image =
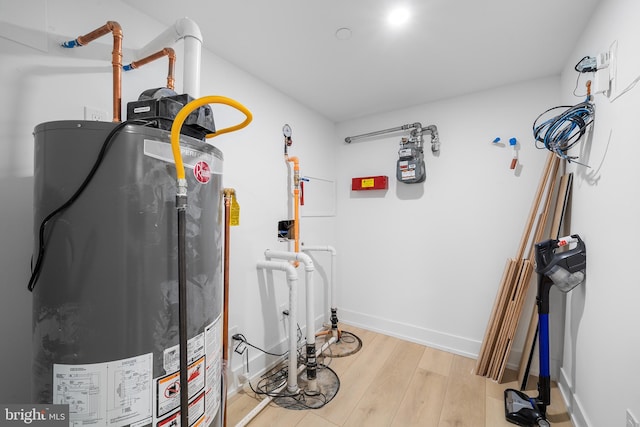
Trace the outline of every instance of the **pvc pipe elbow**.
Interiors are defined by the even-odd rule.
[[[330,252],[332,256],[333,255],[337,255],[335,254],[337,253],[335,248],[329,245],[325,245],[327,246],[306,246],[302,248],[303,253],[304,252],[310,252],[317,251]]]
[[[176,41],[184,37],[192,37],[197,39],[201,44],[203,41],[203,39],[201,31],[197,23],[189,18],[185,17],[176,21],[175,26],[176,31],[179,37],[176,40]]]
[[[200,29],[196,23],[188,18],[181,18],[175,22],[172,26],[167,27],[165,30],[144,46],[137,51],[144,57],[164,47],[173,45],[185,37],[191,37],[202,43],[203,39]]]
[[[275,250],[266,249],[264,253],[265,257],[269,259],[270,258],[283,259],[293,261],[298,261],[302,262],[305,266],[307,271],[313,271],[315,270],[313,261],[309,255],[299,252],[273,251]]]
[[[296,280],[297,281],[298,277],[296,269],[290,264],[286,262],[268,261],[258,261],[257,266],[258,269],[276,270],[283,271],[287,272],[287,278],[291,287]]]

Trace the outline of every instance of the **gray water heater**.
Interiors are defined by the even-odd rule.
[[[125,123],[106,147],[104,159],[86,189],[75,202],[50,222],[45,233],[45,250],[39,278],[33,289],[33,366],[32,389],[33,401],[38,403],[69,404],[72,425],[168,427],[179,423],[180,397],[178,332],[178,265],[175,169],[168,131]],[[186,252],[188,323],[189,424],[221,426],[222,313],[223,238],[222,155],[219,150],[197,139],[181,136],[181,148],[188,184]],[[88,121],[60,121],[40,124],[35,128],[34,227],[36,242],[42,220],[70,198],[90,172],[111,131],[120,124]]]

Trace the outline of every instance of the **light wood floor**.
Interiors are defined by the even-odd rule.
[[[518,388],[514,373],[505,374],[505,380],[500,384],[474,374],[475,360],[445,352],[377,333],[349,326],[343,325],[344,330],[352,332],[362,339],[363,346],[360,351],[350,356],[332,359],[330,365],[340,378],[340,389],[333,400],[320,409],[300,410],[285,409],[272,403],[251,421],[249,427],[273,426],[278,427],[300,426],[305,427],[379,426],[406,427],[414,426],[427,427],[514,427],[504,417],[503,391],[507,388]],[[243,390],[228,400],[227,426],[234,426],[259,402],[251,391]],[[573,427],[559,391],[554,383],[551,396],[552,403],[548,410],[548,417],[553,427]],[[535,396],[536,379],[529,380],[531,390],[527,390],[528,394]]]

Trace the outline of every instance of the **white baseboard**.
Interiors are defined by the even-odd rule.
[[[440,332],[406,323],[398,322],[379,317],[348,310],[340,309],[338,315],[340,321],[349,324],[369,330],[392,336],[434,348],[472,358],[477,358],[478,352],[481,344],[479,341]]]
[[[558,386],[562,394],[568,412],[575,427],[592,427],[592,425],[589,421],[584,407],[575,391],[573,384],[570,377],[564,369],[560,367],[560,374],[558,382]]]

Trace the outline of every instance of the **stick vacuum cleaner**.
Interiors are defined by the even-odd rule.
[[[536,270],[538,275],[537,301],[539,324],[539,351],[540,373],[537,387],[539,396],[532,398],[519,390],[509,389],[504,390],[505,414],[507,421],[521,426],[542,427],[547,427],[551,425],[546,418],[546,410],[550,402],[549,323],[548,319],[549,309],[549,293],[552,285],[556,286],[563,292],[568,292],[583,282],[585,277],[586,259],[586,247],[580,236],[576,234],[558,239],[551,239],[535,244]],[[556,253],[556,249],[576,243],[574,248]]]

